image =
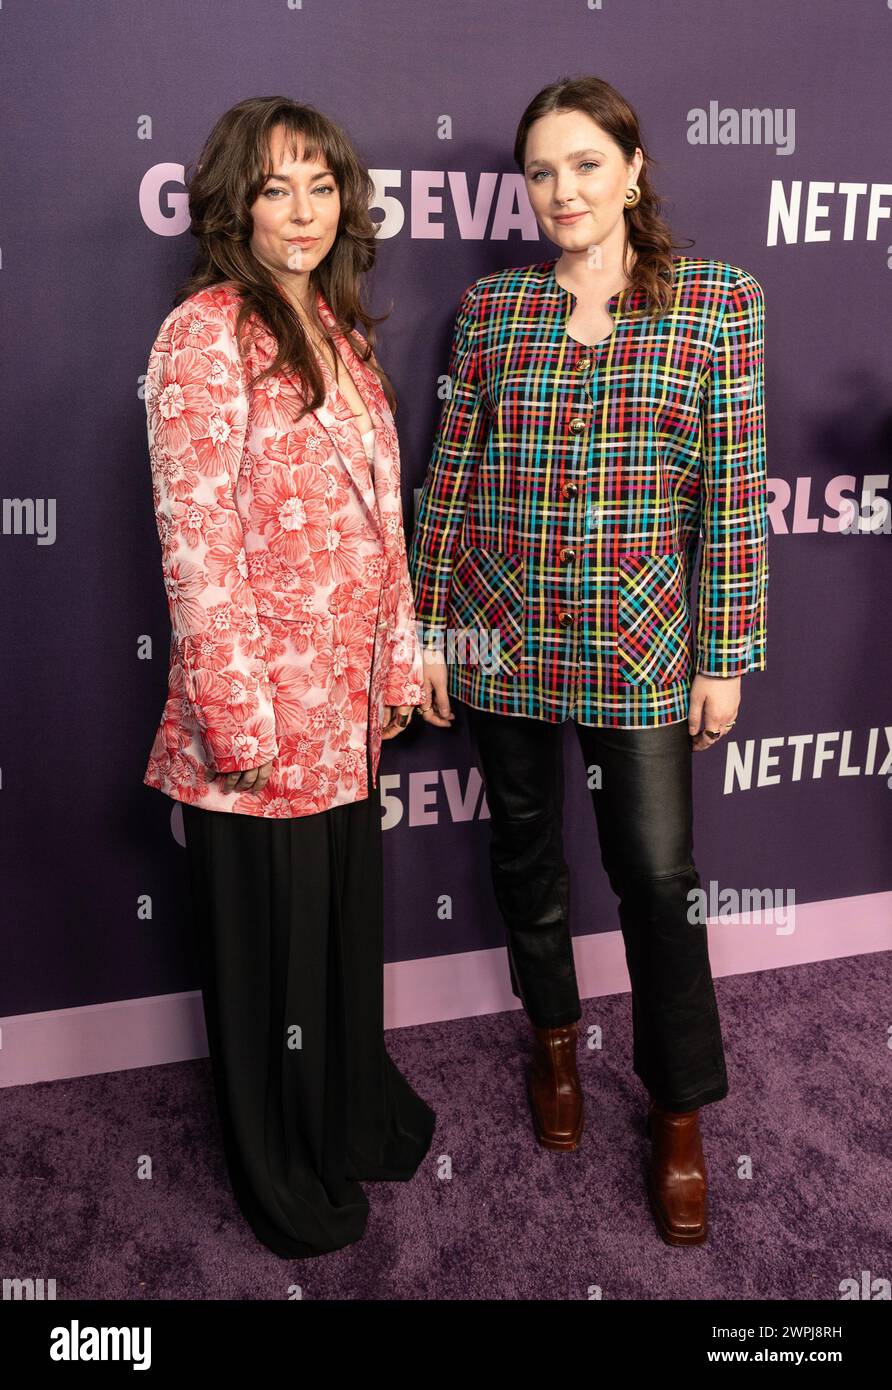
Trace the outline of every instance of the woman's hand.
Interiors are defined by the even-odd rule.
[[[421,710],[424,720],[440,727],[449,727],[456,717],[450,704],[447,687],[447,665],[441,654],[437,653],[430,654],[422,653],[423,665],[423,695]]]
[[[698,673],[692,683],[690,695],[688,724],[690,733],[695,739],[693,746],[694,750],[701,750],[710,747],[719,742],[720,738],[709,738],[706,731],[718,731],[722,738],[729,731],[727,727],[736,720],[741,694],[741,677],[726,678],[706,676]]]
[[[208,777],[209,782],[219,777],[220,789],[225,792],[252,792],[256,794],[263,790],[271,774],[273,766],[273,759],[256,768],[222,774],[214,772],[209,772]]]
[[[395,737],[407,727],[414,707],[405,705],[397,706],[385,705],[385,721],[381,733],[382,740]]]

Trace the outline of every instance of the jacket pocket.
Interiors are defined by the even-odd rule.
[[[524,557],[518,554],[506,554],[477,547],[462,547],[456,553],[451,575],[447,614],[453,649],[446,648],[446,658],[461,664],[480,664],[488,674],[515,675],[521,663],[524,641]]]
[[[691,666],[690,644],[691,628],[687,602],[684,565],[680,551],[662,554],[628,553],[618,555],[618,596],[617,669],[620,685],[670,685],[688,677]]]

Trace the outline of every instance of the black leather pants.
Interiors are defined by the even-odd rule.
[[[689,893],[701,885],[693,860],[692,745],[686,722],[644,729],[617,729],[583,726],[574,722],[586,767],[600,767],[600,786],[592,790],[602,862],[619,903],[619,917],[632,989],[633,1068],[652,1096],[668,1110],[686,1111],[725,1097],[729,1087],[704,923],[689,921]],[[471,729],[491,817],[490,857],[494,892],[506,926],[512,987],[534,1025],[553,1028],[581,1018],[569,923],[569,876],[563,849],[563,725],[530,718],[488,713],[463,704]]]

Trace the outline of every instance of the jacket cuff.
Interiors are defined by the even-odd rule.
[[[275,735],[268,730],[259,729],[249,725],[234,735],[231,731],[224,734],[207,728],[201,728],[200,733],[209,770],[221,774],[251,770],[278,757],[278,747]]]
[[[382,698],[386,705],[395,706],[419,706],[422,701],[423,688],[420,681],[393,674],[385,684]]]

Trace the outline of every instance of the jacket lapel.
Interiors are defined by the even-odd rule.
[[[377,528],[382,529],[371,470],[360,430],[349,403],[341,391],[324,355],[317,353],[326,391],[325,401],[314,413],[330,437],[335,448]],[[335,319],[321,293],[317,290],[317,304],[320,317],[332,333],[341,360],[352,376],[369,409],[375,431],[375,454],[377,454],[381,427],[381,409],[380,400],[383,395],[377,377],[361,360],[337,329]]]

